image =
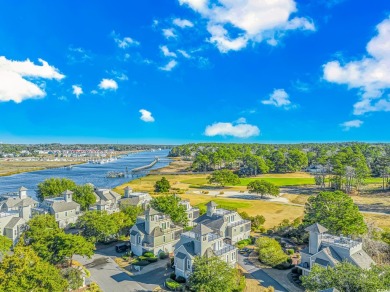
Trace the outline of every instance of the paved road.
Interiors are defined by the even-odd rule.
[[[273,278],[269,276],[269,275],[259,268],[258,268],[248,261],[247,257],[243,256],[244,255],[239,254],[238,258],[238,262],[241,267],[242,267],[257,280],[261,283],[261,285],[265,287],[272,286],[275,288],[275,292],[287,292],[289,291],[285,288],[278,282]]]
[[[84,265],[90,271],[91,276],[88,280],[91,282],[96,282],[104,292],[131,292],[152,291],[162,283],[166,277],[165,274],[165,268],[161,269],[161,268],[143,274],[131,276],[126,273],[117,265],[113,259],[115,254],[114,247],[109,247],[109,248],[97,251],[96,253],[91,259],[75,256],[74,259]]]

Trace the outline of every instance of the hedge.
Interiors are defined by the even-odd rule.
[[[173,291],[176,291],[178,290],[183,286],[179,283],[178,283],[170,278],[167,278],[165,281],[165,283],[166,287]]]

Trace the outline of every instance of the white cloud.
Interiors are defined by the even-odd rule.
[[[170,71],[177,66],[178,63],[174,60],[172,60],[165,65],[166,66],[160,67],[158,68],[161,70],[166,71]]]
[[[361,99],[354,106],[354,115],[360,115],[368,112],[381,111],[390,111],[390,96],[384,97],[385,91],[390,89],[390,18],[388,18],[377,25],[378,34],[370,40],[366,47],[368,55],[363,57],[359,60],[342,64],[337,60],[326,63],[323,67],[324,71],[324,79],[329,82],[347,85],[349,89],[356,88],[360,90],[361,94]]]
[[[239,117],[241,118],[237,119],[236,123],[240,124],[244,123],[245,125],[246,121],[246,118],[242,117]]]
[[[121,38],[120,35],[115,33],[115,31],[114,30],[111,34],[115,42],[118,46],[119,48],[124,49],[125,49],[131,46],[136,46],[140,45],[140,43],[130,37],[127,37]]]
[[[347,121],[339,125],[344,128],[345,131],[347,131],[351,129],[352,128],[359,128],[363,123],[363,121],[359,120],[350,120],[352,121]]]
[[[166,46],[161,46],[160,48],[164,55],[164,56],[169,57],[177,58],[175,57],[177,57],[176,53],[169,51],[168,47]]]
[[[284,89],[276,89],[273,91],[274,92],[270,94],[269,99],[265,100],[262,100],[261,102],[266,105],[272,105],[276,107],[284,107],[285,109],[289,109],[291,102],[289,99],[289,95],[287,93]]]
[[[140,119],[145,122],[153,122],[155,121],[154,117],[153,117],[151,112],[144,109],[142,109],[138,111],[142,114],[141,115]]]
[[[170,28],[168,29],[164,29],[162,30],[163,34],[166,39],[173,38],[177,38],[177,36],[174,31],[174,29]]]
[[[307,30],[314,31],[315,27],[311,20],[303,17],[290,18],[291,15],[297,12],[296,4],[294,0],[280,0],[270,1],[248,0],[218,0],[214,1],[208,0],[179,0],[180,5],[187,5],[198,13],[208,21],[207,29],[211,35],[209,41],[215,44],[220,51],[224,53],[233,50],[238,51],[247,46],[248,42],[259,42],[266,40],[271,45],[276,45],[275,35],[283,35],[283,32],[291,30]],[[230,25],[241,32],[233,38],[227,29]]]
[[[118,85],[116,81],[112,79],[104,79],[106,78],[102,79],[100,83],[99,84],[99,88],[105,90],[116,90],[118,89]]]
[[[190,21],[186,19],[183,19],[177,18],[173,20],[173,24],[174,24],[179,27],[181,28],[192,27],[195,25]]]
[[[60,80],[66,77],[60,73],[58,69],[50,65],[45,61],[41,59],[38,59],[41,65],[36,65],[28,59],[25,61],[15,61],[6,59],[4,56],[0,56],[0,102],[11,101],[18,103],[22,102],[24,100],[34,98],[42,98],[47,95],[42,87],[36,84],[39,79],[51,79]]]
[[[83,91],[81,86],[77,85],[72,85],[73,92],[74,96],[75,94],[78,99],[80,95],[83,94]]]
[[[180,49],[176,51],[178,52],[184,57],[188,59],[191,58],[191,54],[190,56],[186,51],[182,50],[181,51]]]
[[[247,138],[260,135],[260,131],[258,127],[254,125],[248,124],[247,125],[246,121],[243,123],[239,123],[235,124],[226,122],[221,122],[215,123],[206,127],[205,132],[205,136],[232,136],[238,138]]]

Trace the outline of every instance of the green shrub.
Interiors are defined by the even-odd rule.
[[[160,259],[164,259],[168,258],[168,254],[167,254],[163,252],[161,252],[160,254],[159,252],[159,257]]]
[[[148,258],[153,257],[155,257],[154,253],[150,252],[145,252],[143,255],[143,256]]]
[[[175,272],[173,272],[170,274],[170,278],[173,280],[176,280],[176,276]]]
[[[133,264],[133,265],[138,266],[145,266],[150,264],[150,262],[145,260],[140,260],[142,261],[137,261],[134,263]]]
[[[176,278],[176,282],[181,283],[186,283],[186,279],[184,277],[180,276]]]
[[[158,258],[156,257],[149,257],[151,258],[147,258],[146,260],[151,263],[157,262],[158,260]]]
[[[294,249],[288,249],[286,250],[287,254],[291,255],[294,254]]]
[[[138,260],[143,261],[143,260],[147,260],[148,257],[144,256],[140,256],[139,255]]]
[[[176,291],[182,287],[183,286],[179,283],[178,283],[170,278],[168,278],[165,280],[165,284],[167,288],[171,290]]]
[[[236,243],[237,248],[241,249],[251,244],[252,244],[252,240],[249,238],[250,239],[245,239],[240,241]]]

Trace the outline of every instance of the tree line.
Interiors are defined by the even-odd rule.
[[[350,193],[353,188],[359,190],[368,177],[382,177],[382,189],[390,188],[390,144],[345,143],[303,144],[278,145],[268,144],[235,144],[202,143],[198,144],[188,144],[174,147],[170,152],[170,157],[181,157],[192,162],[191,170],[196,171],[213,171],[221,169],[228,169],[244,177],[268,173],[286,173],[300,171],[311,171],[315,179],[315,183],[323,188],[327,187],[337,190],[343,190]]]

